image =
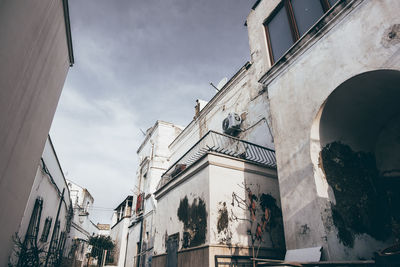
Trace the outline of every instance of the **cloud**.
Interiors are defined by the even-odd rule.
[[[56,119],[53,123],[51,133],[57,153],[62,160],[61,164],[68,178],[87,188],[95,198],[95,206],[108,207],[114,207],[121,201],[121,197],[131,193],[133,186],[136,168],[136,150],[140,143],[142,137],[136,125],[137,117],[117,99],[88,100],[73,88],[67,86],[63,92],[59,106],[56,113]],[[96,220],[105,220],[104,215],[94,214]]]
[[[200,1],[174,0],[149,0],[145,1],[125,0],[69,0],[75,64],[70,70],[52,126],[51,135],[62,166],[70,179],[87,188],[92,194],[95,200],[95,206],[113,208],[129,194],[134,185],[137,161],[136,151],[143,138],[139,128],[145,130],[150,127],[159,119],[185,126],[193,119],[195,99],[209,100],[215,92],[208,82],[218,83],[221,78],[233,75],[249,58],[247,32],[243,24],[253,1],[243,0],[204,0]],[[108,221],[111,215],[111,209],[107,212],[95,213],[95,220]]]

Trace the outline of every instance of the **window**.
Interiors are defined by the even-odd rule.
[[[40,240],[41,242],[45,242],[47,241],[51,226],[52,222],[52,218],[51,217],[47,217],[45,221],[45,222],[42,233]]]
[[[322,17],[324,13],[334,5],[339,0],[282,0],[276,8],[266,20],[264,26],[267,38],[268,48],[272,64],[277,60],[299,39]]]
[[[54,253],[56,250],[58,245],[59,239],[60,222],[61,221],[57,220],[54,227],[53,232],[52,238],[54,238],[53,241],[51,248],[48,250],[52,253]]]
[[[38,197],[35,202],[34,208],[33,208],[32,212],[27,231],[25,236],[24,243],[26,245],[32,245],[36,244],[38,232],[39,231],[41,212],[42,212],[43,202],[42,198]]]

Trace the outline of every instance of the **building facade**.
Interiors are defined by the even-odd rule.
[[[0,212],[0,237],[2,241],[0,249],[0,264],[5,266],[13,246],[12,236],[18,230],[35,177],[37,169],[55,111],[68,70],[73,63],[72,43],[69,24],[68,5],[66,0],[46,0],[38,2],[25,2],[6,0],[0,3],[1,42],[0,49],[0,143],[2,149],[0,153],[0,201],[8,205],[1,205]]]
[[[269,103],[271,123],[275,143],[286,245],[287,250],[322,246],[322,260],[371,259],[373,253],[391,245],[398,237],[399,213],[397,208],[399,192],[399,115],[398,103],[400,96],[398,87],[400,76],[400,33],[400,2],[391,0],[276,1],[257,1],[247,19],[247,23],[252,61],[261,67],[257,78],[263,85],[262,100]]]
[[[70,232],[73,212],[69,189],[50,138],[48,137],[36,174],[22,220],[19,225],[19,229],[17,235],[14,239],[14,252],[10,256],[10,260],[11,266],[27,266],[32,263],[31,260],[35,255],[41,258],[41,261],[35,264],[43,266],[46,262],[48,266],[59,266],[67,254],[65,247]]]
[[[262,99],[263,88],[256,78],[256,74],[261,72],[258,65],[253,62],[247,62],[220,90],[205,106],[196,109],[194,119],[169,145],[171,154],[169,167],[163,175],[154,195],[157,201],[157,210],[154,224],[155,232],[154,249],[151,266],[213,266],[216,261],[222,263],[236,263],[241,259],[248,260],[256,256],[274,258],[282,258],[284,254],[283,226],[280,208],[280,199],[273,140],[269,124],[269,105]]]
[[[71,266],[86,266],[88,259],[86,255],[88,252],[89,243],[88,242],[90,237],[98,234],[99,230],[95,224],[90,220],[90,212],[94,202],[94,199],[88,190],[78,185],[70,180],[67,180],[68,186],[70,192],[74,215],[71,224],[71,229],[66,249],[68,252],[68,261]]]
[[[154,195],[162,174],[168,169],[170,162],[169,163],[170,152],[168,146],[182,131],[182,127],[163,121],[157,121],[152,127],[147,130],[145,138],[137,151],[139,162],[136,179],[136,193],[134,201],[134,205],[135,209],[130,221],[128,237],[128,244],[126,258],[126,262],[127,266],[150,266],[152,261],[155,233],[155,216],[157,208],[157,202]]]
[[[115,246],[113,250],[107,252],[106,261],[106,266],[115,266],[122,267],[126,266],[126,257],[128,245],[128,230],[132,214],[133,196],[127,196],[114,210],[111,223],[110,236]]]

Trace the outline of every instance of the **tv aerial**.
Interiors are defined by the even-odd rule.
[[[218,92],[224,87],[228,80],[227,77],[223,77],[225,78],[221,79],[217,85],[216,87],[211,81],[210,84],[211,86],[215,88],[214,89]]]

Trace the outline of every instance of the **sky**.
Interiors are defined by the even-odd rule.
[[[210,100],[216,92],[209,83],[217,84],[224,77],[229,78],[249,60],[247,29],[243,24],[255,1],[249,0],[70,0],[69,4],[75,64],[69,71],[50,132],[52,139],[66,178],[89,190],[95,200],[90,215],[93,222],[110,223],[113,209],[133,191],[136,174],[137,158],[136,151],[144,137],[141,131],[145,131],[154,124],[156,120],[162,120],[185,126],[193,119],[196,99]]]

